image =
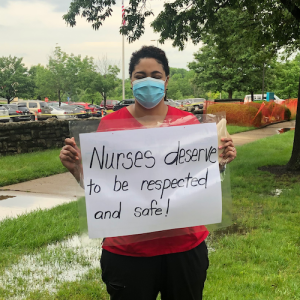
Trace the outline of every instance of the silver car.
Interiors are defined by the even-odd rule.
[[[0,107],[0,122],[10,122],[9,112],[8,109],[7,109],[4,107]]]
[[[65,119],[74,118],[74,114],[72,109],[62,106],[61,107],[57,106],[50,106],[51,114],[56,116],[57,119]]]

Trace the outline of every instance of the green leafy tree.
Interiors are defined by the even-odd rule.
[[[106,107],[106,103],[107,97],[110,91],[114,90],[117,87],[119,80],[116,75],[120,72],[120,70],[116,65],[112,65],[108,64],[108,60],[105,56],[101,61],[99,61],[97,68],[99,72],[99,73],[96,74],[95,79],[92,86],[92,89],[100,93],[104,102],[104,107]]]
[[[0,96],[6,99],[8,104],[16,97],[23,97],[25,98],[29,96],[33,93],[34,83],[32,78],[29,73],[27,69],[22,62],[23,58],[12,57],[11,56],[7,57],[0,57]]]
[[[276,91],[276,95],[283,99],[293,98],[297,98],[298,86],[298,82],[300,71],[300,53],[292,60],[278,61],[273,64],[273,73],[274,79],[270,88],[272,91]]]
[[[35,85],[34,92],[34,99],[38,99],[42,100],[46,98],[46,97],[52,100],[57,100],[57,96],[56,92],[49,83],[52,79],[52,74],[50,70],[49,70],[45,67],[39,64],[40,65],[32,66],[30,70],[33,75]]]
[[[92,58],[86,57],[82,59],[80,55],[74,56],[73,54],[69,55],[65,52],[62,51],[60,47],[56,47],[52,56],[49,57],[49,62],[47,67],[39,66],[41,65],[35,66],[34,74],[35,72],[35,94],[42,99],[46,97],[57,100],[61,103],[62,100],[67,100],[68,96],[75,102],[79,100],[79,95],[83,90],[92,92],[92,83],[96,77],[95,66]]]
[[[122,100],[122,80],[117,78],[116,81],[116,87],[112,90],[108,92],[108,98],[114,100]],[[131,87],[131,81],[128,77],[126,80],[125,78],[125,99],[132,99],[133,97],[133,93]]]
[[[195,61],[189,64],[190,68],[195,70],[196,74],[194,82],[206,90],[217,91],[226,91],[231,99],[234,91],[246,90],[252,94],[262,86],[264,66],[274,55],[276,51],[276,47],[273,43],[263,44],[256,40],[256,37],[262,29],[261,23],[253,19],[247,11],[239,11],[236,9],[230,9],[226,8],[216,13],[218,20],[217,24],[213,28],[208,28],[206,32],[202,34],[202,38],[205,45],[194,55]],[[243,28],[251,28],[252,32],[252,38],[250,39]]]
[[[185,69],[181,68],[170,68],[170,77],[168,85],[167,96],[168,98],[176,100],[184,99],[186,98],[197,97],[197,94],[198,90],[195,86],[192,80],[194,76],[194,71],[189,71]]]
[[[161,12],[156,18],[152,24],[154,30],[160,33],[160,44],[168,39],[172,40],[174,46],[183,49],[186,42],[190,39],[196,44],[200,42],[205,34],[218,23],[219,12],[227,8],[236,9],[242,12],[247,11],[252,17],[252,19],[261,23],[262,31],[254,31],[255,35],[255,41],[268,44],[273,43],[274,48],[278,49],[283,46],[291,50],[300,49],[300,28],[299,24],[300,20],[300,4],[299,0],[267,0],[263,1],[253,0],[232,0],[228,1],[202,0],[198,1],[186,0],[175,0],[171,2],[164,2],[164,6]],[[98,29],[106,18],[112,15],[112,6],[116,4],[116,0],[72,0],[68,13],[63,17],[70,26],[76,26],[76,16],[80,15],[86,18],[88,22],[91,22],[94,29]],[[146,5],[152,2],[149,0],[129,0],[129,6],[125,9],[126,17],[126,26],[121,26],[120,31],[128,36],[129,42],[139,39],[144,32],[145,19],[152,14],[151,8]],[[298,105],[297,112],[295,134],[292,155],[287,167],[290,170],[300,170],[300,105]],[[245,32],[250,32],[252,37],[251,28],[243,28]],[[300,78],[299,80],[298,98],[300,98]]]

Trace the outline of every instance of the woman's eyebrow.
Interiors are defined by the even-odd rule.
[[[153,74],[157,74],[155,73],[163,74],[159,71],[154,71],[150,73]]]
[[[139,74],[146,75],[146,73],[142,71],[138,71],[140,72],[136,72],[134,75]]]

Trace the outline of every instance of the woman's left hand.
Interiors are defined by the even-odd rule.
[[[221,140],[223,144],[220,146],[219,147],[220,151],[222,149],[224,149],[223,153],[219,156],[223,158],[224,164],[230,163],[232,161],[236,158],[236,155],[237,153],[232,140],[231,138],[221,138]]]

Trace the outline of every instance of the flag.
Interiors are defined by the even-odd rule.
[[[122,25],[125,26],[126,25],[125,18],[125,12],[124,5],[124,1],[122,1]]]

